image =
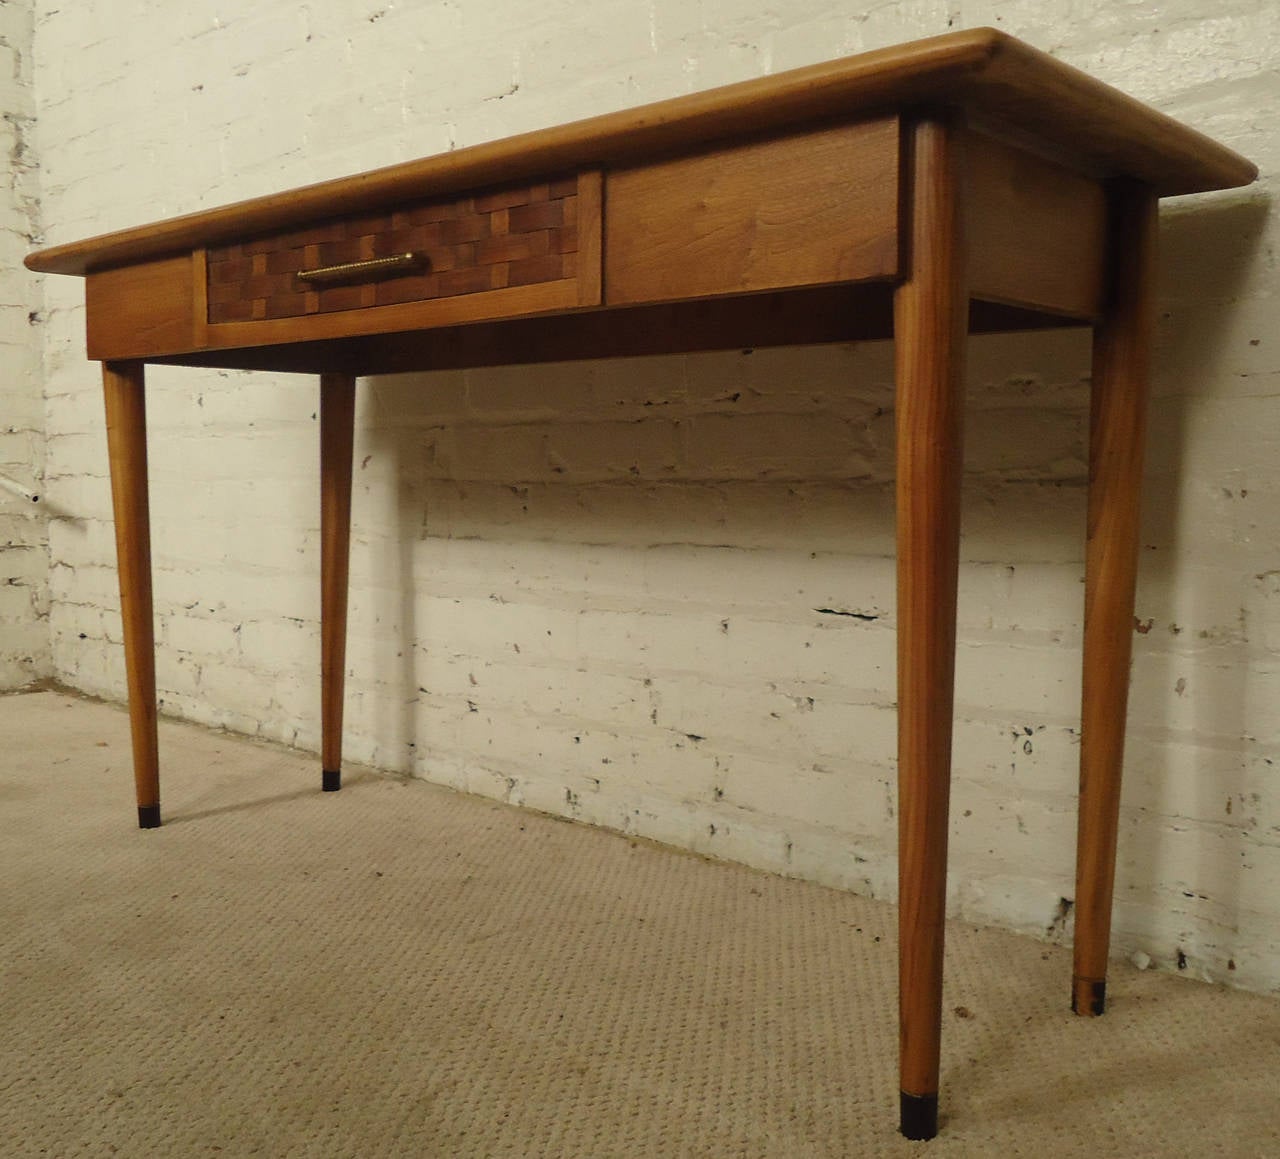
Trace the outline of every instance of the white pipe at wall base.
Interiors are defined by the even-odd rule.
[[[16,481],[4,475],[0,475],[0,488],[35,503],[39,502],[39,495],[20,484]]]

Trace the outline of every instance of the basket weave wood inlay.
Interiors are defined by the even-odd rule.
[[[576,177],[460,198],[413,204],[396,210],[339,220],[207,251],[208,319],[211,324],[291,317],[461,295],[515,286],[557,281],[575,277],[578,246]],[[427,268],[357,284],[318,288],[297,280],[300,270],[408,253],[421,252],[428,258]]]

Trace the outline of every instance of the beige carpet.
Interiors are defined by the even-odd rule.
[[[317,762],[299,754],[183,725],[161,724],[166,826],[150,833],[135,829],[126,716],[117,708],[48,691],[0,699],[0,1156],[345,1156],[790,1157],[863,1156],[1280,1156],[1280,1002],[1116,966],[1108,1016],[1089,1022],[1067,1012],[1069,954],[1018,937],[957,926],[950,932],[942,1136],[911,1144],[896,1135],[895,910],[825,889],[700,859],[416,783],[356,773],[340,794],[320,794]]]

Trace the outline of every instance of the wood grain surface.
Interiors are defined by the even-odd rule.
[[[341,768],[347,624],[353,440],[355,401],[355,378],[349,374],[331,373],[320,376],[321,609],[322,768],[336,780]]]
[[[151,814],[158,825],[160,802],[147,454],[144,368],[141,362],[106,362],[102,368],[122,622],[136,794],[141,820]]]
[[[611,305],[687,298],[834,282],[894,277],[898,271],[898,121],[894,117],[740,144],[606,174],[605,263],[605,301]]]
[[[954,117],[919,120],[913,129],[909,159],[909,268],[895,298],[896,369],[899,908],[901,1091],[914,1097],[938,1093],[955,648],[965,356],[968,310],[963,194],[963,129]]]
[[[578,179],[572,176],[459,197],[431,199],[380,213],[336,219],[279,234],[271,234],[207,250],[208,318],[209,324],[292,317],[472,294],[495,289],[574,277],[578,250]],[[413,252],[422,255],[425,268],[386,278],[370,278],[319,288],[299,280],[299,272],[313,268],[365,261]]]
[[[226,242],[319,219],[377,210],[417,198],[437,196],[559,172],[634,165],[663,155],[801,124],[872,115],[921,104],[963,106],[971,120],[1054,149],[1097,178],[1125,176],[1141,179],[1162,195],[1244,185],[1256,178],[1256,167],[1222,145],[1050,56],[991,28],[959,31],[504,139],[38,251],[25,260],[31,270],[75,274]]]
[[[1157,203],[1151,189],[1127,181],[1112,190],[1108,301],[1094,337],[1085,585],[1080,783],[1076,886],[1073,1006],[1081,1014],[1101,1014],[1109,948],[1139,547],[1140,507],[1154,313],[1153,271],[1157,228]]]
[[[86,322],[88,357],[95,360],[134,359],[162,352],[189,351],[198,345],[194,322],[193,303],[197,293],[192,256],[185,254],[89,275],[86,282]]]
[[[1106,244],[1107,200],[1100,183],[984,135],[971,133],[966,142],[968,184],[969,278],[971,295],[984,299],[1092,321],[1101,311]]]

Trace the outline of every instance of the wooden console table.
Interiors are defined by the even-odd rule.
[[[1153,306],[1151,277],[1158,197],[1249,184],[1257,170],[1228,149],[1039,52],[992,30],[972,30],[861,55],[32,253],[30,269],[86,276],[88,355],[103,365],[139,824],[160,825],[144,395],[145,362],[320,374],[323,789],[339,789],[355,375],[888,336],[896,338],[900,899],[901,1130],[912,1139],[936,1134],[959,525],[964,355],[967,332],[1081,324],[1094,327],[1073,1008],[1084,1015],[1103,1013],[1132,627],[1140,484]]]

